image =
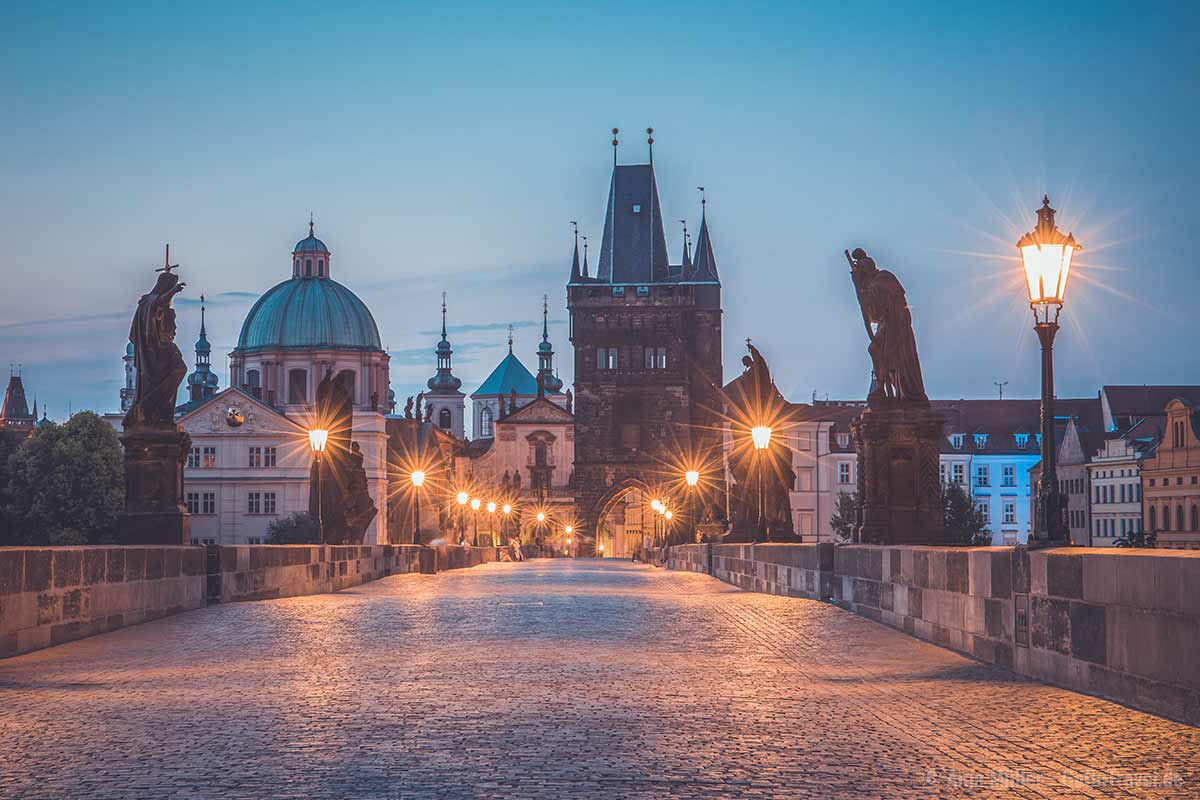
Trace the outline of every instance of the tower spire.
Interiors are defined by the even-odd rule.
[[[435,376],[427,381],[427,385],[430,390],[439,394],[457,392],[461,386],[461,380],[452,374],[452,355],[453,351],[447,335],[447,293],[443,290],[441,310],[442,318],[441,339],[438,343],[435,351],[437,368]]]
[[[312,212],[310,210],[310,222],[309,224],[310,228],[309,237],[314,236],[314,217]]]
[[[543,297],[543,341],[548,341],[548,295],[544,294]]]
[[[613,156],[614,169],[617,165],[617,151],[619,143],[618,135],[619,133],[619,128],[615,127],[612,130],[613,140],[612,138]]]
[[[653,135],[654,129],[651,127],[647,127],[646,132],[649,151],[649,164],[653,167],[653,148],[654,140]]]
[[[508,334],[508,346],[509,354],[512,354],[513,350],[513,335],[514,327],[512,323],[509,323],[507,330]]]
[[[683,229],[683,238],[684,246],[683,250],[682,269],[685,279],[692,266],[690,248],[690,241],[687,226],[686,219],[679,219]]]
[[[538,376],[539,392],[557,393],[561,390],[563,383],[554,372],[553,361],[554,351],[548,335],[548,295],[543,294],[543,334],[542,341],[538,347]]]
[[[571,223],[574,230],[574,244],[572,260],[571,279],[572,282],[578,280],[582,275],[580,268],[579,239],[578,222],[572,219]]]
[[[447,294],[444,290],[442,293],[442,304],[441,308],[442,314],[442,328],[441,332],[443,340],[447,338],[447,329],[446,325],[447,309]]]
[[[588,258],[588,237],[585,235],[581,237],[583,241],[584,256],[582,268],[582,277],[589,277]]]

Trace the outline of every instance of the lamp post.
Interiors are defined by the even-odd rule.
[[[695,470],[688,470],[685,474],[685,481],[687,486],[688,498],[688,511],[689,521],[695,530],[695,538],[698,543],[701,537],[698,525],[697,494],[697,489],[700,477],[699,471]]]
[[[489,501],[486,505],[486,509],[489,514],[489,530],[492,541],[492,546],[498,546],[495,525],[495,513],[497,509],[497,504],[493,501]]]
[[[566,539],[565,541],[567,548],[568,553],[572,549],[573,539],[572,541],[573,525],[568,524],[564,527],[564,531],[566,535]]]
[[[322,455],[326,450],[329,432],[327,429],[313,429],[308,432],[310,448],[312,452],[316,466],[316,490],[318,502],[317,507],[317,520],[320,538],[322,543],[324,542],[324,526],[323,501],[321,480],[322,464]]]
[[[465,507],[470,499],[468,493],[464,491],[459,491],[456,496],[456,501],[459,508],[458,518],[459,524],[459,532],[460,536],[459,543],[462,544],[465,537],[465,521],[464,517],[465,511]]]
[[[767,528],[765,509],[765,456],[770,444],[772,430],[769,426],[759,425],[751,428],[751,436],[755,452],[758,500],[758,518],[756,540],[760,542],[769,540]]]
[[[478,546],[478,527],[477,523],[478,519],[478,513],[481,503],[481,501],[477,498],[472,498],[470,501],[470,506],[472,510],[473,532],[473,539],[472,546]]]
[[[414,491],[413,496],[413,543],[420,545],[420,490],[425,480],[425,473],[421,470],[414,470],[409,474]]]
[[[1056,211],[1049,204],[1048,196],[1044,196],[1042,207],[1037,211],[1038,223],[1034,230],[1022,236],[1017,245],[1024,269],[1030,304],[1041,349],[1041,462],[1042,466],[1034,534],[1037,544],[1069,542],[1069,531],[1064,518],[1064,506],[1058,485],[1056,467],[1053,348],[1073,255],[1081,249],[1072,234],[1061,234],[1054,221]]]

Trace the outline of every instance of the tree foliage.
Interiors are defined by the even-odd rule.
[[[115,430],[99,416],[90,412],[79,412],[63,425],[51,424],[37,428],[31,437],[23,441],[8,460],[8,480],[4,490],[4,514],[9,543],[31,545],[107,544],[115,540],[117,517],[124,505],[123,453]]]
[[[830,519],[831,527],[834,534],[840,541],[847,542],[851,541],[855,519],[855,508],[858,503],[858,492],[844,492],[838,494],[833,513]]]
[[[958,483],[944,483],[942,489],[942,498],[944,513],[945,539],[947,545],[978,546],[991,544],[991,536],[987,529],[987,524],[982,510]]]
[[[321,544],[319,524],[305,512],[296,512],[273,520],[269,523],[267,540],[267,544]]]

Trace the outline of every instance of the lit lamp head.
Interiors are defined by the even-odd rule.
[[[656,512],[660,513],[664,510],[664,506],[660,499],[653,499],[650,504],[652,509]]]
[[[1023,264],[1030,303],[1036,314],[1039,306],[1048,309],[1052,305],[1059,309],[1063,304],[1072,258],[1081,248],[1071,233],[1064,235],[1057,227],[1054,221],[1056,210],[1049,206],[1048,196],[1044,196],[1043,205],[1038,211],[1038,223],[1034,230],[1023,235],[1017,245]]]
[[[685,481],[689,487],[694,487],[698,485],[700,475],[697,470],[688,470],[685,474]]]
[[[512,513],[512,508],[511,504],[505,503],[502,508],[502,512],[507,515]]]
[[[480,509],[481,501],[477,498],[472,498],[470,501],[470,505],[472,510],[476,511]]]
[[[469,495],[464,491],[459,491],[456,496],[456,500],[459,505],[466,505],[469,501]]]
[[[573,526],[568,524],[564,527],[565,533],[569,535],[573,533]]]
[[[495,513],[497,506],[495,502],[488,501],[486,508],[489,513]]]
[[[413,487],[419,488],[423,485],[426,476],[423,470],[414,470],[411,474],[411,479]]]
[[[317,453],[323,453],[326,449],[329,433],[328,429],[313,429],[308,431],[309,442],[312,452]]]
[[[755,450],[764,450],[769,447],[772,433],[771,427],[763,425],[758,425],[751,428],[751,437]]]
[[[670,510],[665,510],[664,515],[665,519],[669,521],[673,518],[673,512]]]
[[[540,523],[545,521],[546,517],[545,512],[538,512],[536,516],[537,521]]]

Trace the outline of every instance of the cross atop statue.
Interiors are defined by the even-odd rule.
[[[167,243],[165,253],[164,266],[155,270],[157,272],[165,272],[170,273],[172,269],[178,268],[178,264],[171,265],[170,260],[170,252],[169,243]]]

